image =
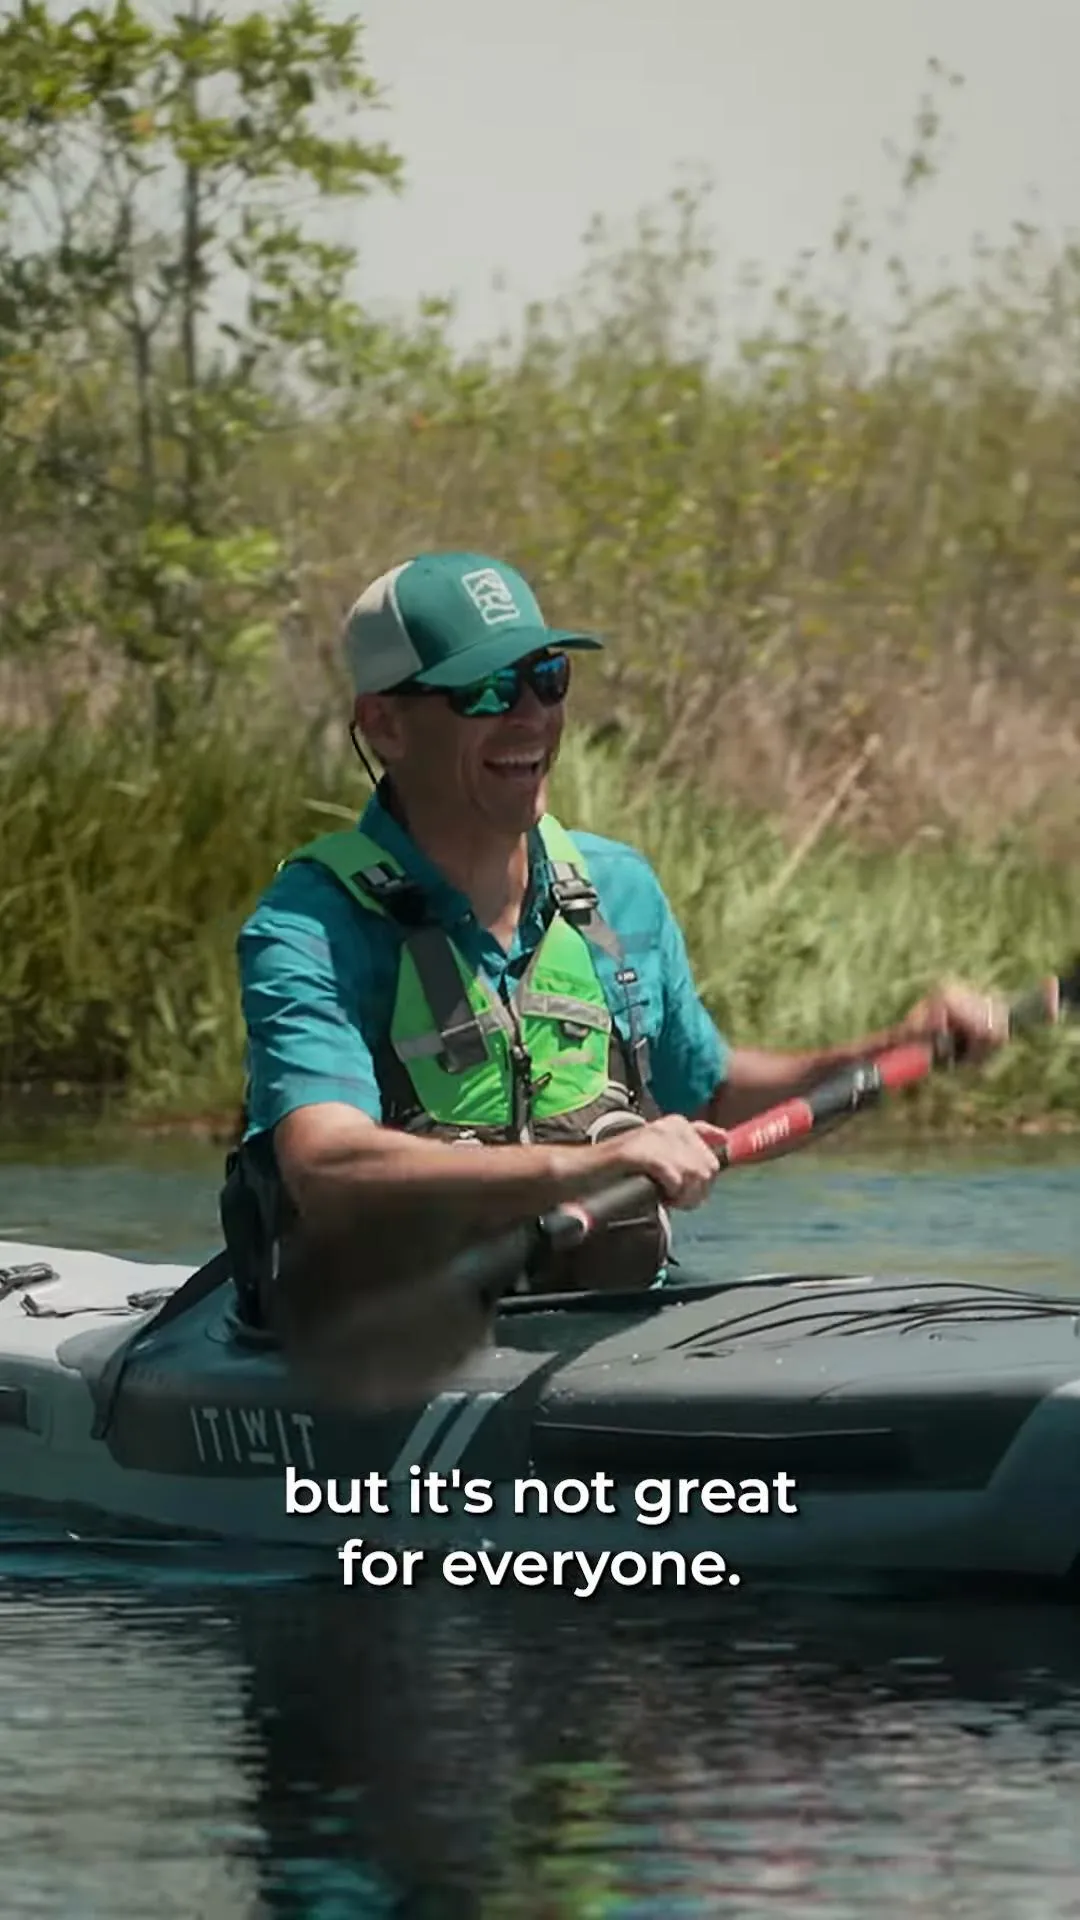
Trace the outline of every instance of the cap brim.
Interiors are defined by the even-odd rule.
[[[497,636],[413,676],[413,683],[438,688],[450,688],[466,686],[505,666],[509,666],[546,647],[574,650],[602,650],[604,643],[598,637],[583,633],[552,629],[538,630],[534,627],[505,630]]]

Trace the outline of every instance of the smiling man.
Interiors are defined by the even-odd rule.
[[[332,1246],[349,1249],[350,1286],[378,1288],[394,1271],[415,1273],[450,1248],[608,1184],[615,1173],[652,1176],[658,1205],[619,1222],[568,1258],[564,1285],[650,1285],[662,1276],[668,1249],[666,1206],[696,1207],[711,1191],[721,1129],[888,1043],[949,1027],[980,1052],[1007,1037],[1005,1004],[958,986],[935,992],[894,1028],[841,1046],[787,1054],[730,1046],[698,997],[682,933],[649,862],[628,844],[566,829],[547,812],[547,781],[563,732],[574,654],[602,644],[590,633],[550,629],[526,580],[507,563],[475,552],[430,552],[405,561],[369,585],[347,616],[344,645],[355,695],[353,722],[384,768],[357,828],[325,836],[289,856],[240,934],[239,957],[249,1065],[244,1145],[234,1160],[224,1206],[240,1296],[251,1315],[263,1317],[280,1246],[298,1223],[320,1247],[324,1282]],[[303,1290],[322,1284],[286,1260],[276,1285]]]

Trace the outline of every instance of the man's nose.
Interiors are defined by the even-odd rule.
[[[511,718],[533,721],[545,719],[552,709],[541,701],[530,684],[524,682],[520,695],[511,712]]]

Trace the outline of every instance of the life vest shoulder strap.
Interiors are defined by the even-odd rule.
[[[432,921],[424,889],[406,874],[400,864],[373,839],[354,829],[326,834],[306,844],[289,857],[289,861],[310,860],[324,865],[359,903],[389,917],[400,926],[439,1037],[449,1072],[463,1072],[487,1059],[484,1032],[472,1008],[447,934]]]
[[[629,1033],[629,1065],[634,1092],[642,1101],[647,1097],[651,1073],[649,1046],[640,1021],[639,1010],[630,990],[638,982],[635,970],[628,964],[622,941],[600,911],[599,893],[590,877],[586,858],[564,827],[552,815],[544,815],[539,827],[553,871],[552,891],[557,909],[587,940],[616,964],[615,981],[622,988]]]
[[[430,915],[424,891],[378,842],[354,828],[335,831],[317,837],[296,849],[279,863],[278,871],[300,861],[316,862],[326,868],[361,906],[386,915],[405,927],[417,927],[428,922]]]

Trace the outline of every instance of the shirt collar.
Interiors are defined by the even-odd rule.
[[[472,915],[471,902],[427,856],[391,810],[385,778],[380,781],[358,821],[359,830],[380,845],[425,892],[438,919],[448,925]],[[538,828],[533,828],[528,835],[529,861],[529,880],[519,926],[519,936],[542,930],[551,893],[553,877],[551,863]]]

